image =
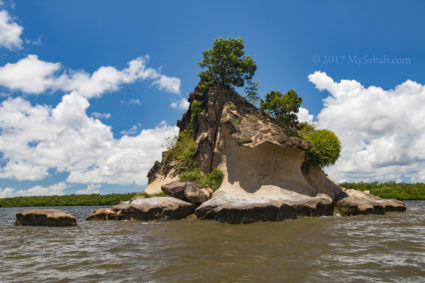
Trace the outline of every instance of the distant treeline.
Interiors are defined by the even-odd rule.
[[[414,184],[406,183],[397,183],[392,181],[383,183],[375,182],[366,183],[362,182],[358,183],[341,183],[340,186],[349,189],[354,189],[364,191],[369,190],[371,194],[378,196],[382,198],[395,198],[401,200],[425,200],[425,183],[412,183]]]
[[[129,200],[138,193],[127,193],[125,194],[113,194],[101,195],[97,194],[85,195],[73,195],[51,196],[40,196],[20,197],[6,198],[0,199],[0,207],[25,207],[48,206],[74,206],[115,205],[121,201],[125,201]]]

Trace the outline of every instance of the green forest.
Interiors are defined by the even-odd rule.
[[[110,205],[114,205],[121,201],[126,201],[137,195],[139,193],[127,193],[125,194],[111,194],[101,195],[97,194],[83,195],[72,195],[50,196],[42,196],[20,197],[6,198],[0,199],[0,207],[27,207],[50,206],[79,206]]]
[[[405,183],[397,183],[392,181],[383,183],[376,182],[364,183],[366,182],[354,183],[341,183],[340,186],[349,189],[354,189],[364,191],[369,190],[371,194],[378,196],[382,198],[395,198],[401,200],[425,200],[425,183],[411,183],[413,184]]]

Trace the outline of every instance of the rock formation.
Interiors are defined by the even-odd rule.
[[[27,210],[20,212],[16,214],[16,218],[15,225],[24,226],[45,226],[58,227],[73,226],[77,225],[75,217],[68,213],[64,211],[52,209],[40,209],[38,210]]]
[[[195,205],[173,197],[154,197],[150,198],[140,198],[133,200],[128,203],[123,203],[116,205],[110,209],[99,209],[93,212],[86,220],[140,220],[144,221],[173,219],[177,220],[182,219],[194,213]]]
[[[195,212],[200,219],[212,219],[232,223],[247,223],[255,221],[275,221],[297,217],[297,215],[312,216],[333,215],[335,200],[339,199],[338,209],[343,210],[348,206],[357,203],[330,179],[326,175],[320,168],[313,168],[305,174],[301,169],[307,150],[311,148],[311,142],[287,133],[274,118],[260,111],[230,88],[220,87],[212,87],[206,94],[197,89],[189,95],[190,106],[195,100],[202,101],[202,108],[193,121],[191,106],[183,116],[182,120],[177,123],[181,131],[188,129],[194,132],[197,149],[193,158],[199,165],[203,173],[209,173],[214,168],[219,168],[224,174],[224,179],[218,190],[214,192],[211,198],[200,205]],[[163,160],[154,164],[148,175],[149,184],[145,191],[149,194],[161,193],[161,187],[179,179],[176,161],[166,159],[163,155]],[[355,214],[346,212],[341,214]],[[183,189],[177,193],[182,194]]]

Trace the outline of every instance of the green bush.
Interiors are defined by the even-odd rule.
[[[202,101],[196,100],[194,100],[191,105],[191,113],[190,126],[192,130],[193,135],[195,135],[196,132],[198,127],[197,118],[198,112],[199,114],[202,110]]]
[[[217,168],[214,168],[211,173],[210,173],[203,175],[199,167],[196,167],[192,169],[182,173],[180,177],[181,182],[182,181],[192,182],[202,187],[209,187],[214,190],[218,189],[222,182],[223,178],[224,175],[222,171]]]
[[[281,92],[273,90],[266,95],[264,101],[262,98],[260,101],[260,109],[273,115],[278,119],[283,127],[290,129],[295,126],[298,122],[298,118],[297,114],[303,100],[301,97],[299,97],[295,91],[291,89],[287,93],[283,94]]]
[[[306,159],[303,165],[303,170],[307,170],[312,167],[316,166],[321,168],[330,165],[332,165],[336,162],[340,155],[341,149],[341,144],[337,136],[331,131],[326,129],[322,129],[313,131],[308,134],[303,136],[304,138],[313,142],[313,147],[307,152]]]
[[[196,162],[193,161],[192,158],[196,150],[196,144],[192,137],[192,133],[188,130],[185,130],[180,132],[179,136],[175,144],[168,149],[164,154],[165,160],[175,160],[180,171],[185,171],[195,166]]]

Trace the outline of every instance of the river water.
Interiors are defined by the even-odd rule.
[[[256,223],[245,225],[235,225],[219,223],[212,221],[176,221],[151,223],[115,221],[89,222],[83,220],[97,207],[58,207],[77,216],[78,226],[66,228],[40,227],[14,227],[15,213],[25,208],[0,208],[0,282],[7,282],[212,282],[321,282],[425,282],[425,201],[408,201],[406,213],[389,213],[385,215],[373,216],[303,218],[275,223]]]

